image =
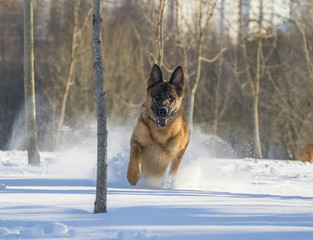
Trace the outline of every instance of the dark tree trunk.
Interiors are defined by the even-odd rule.
[[[102,21],[101,16],[101,0],[95,0],[94,3],[93,33],[93,41],[94,63],[96,86],[97,115],[97,135],[98,139],[97,158],[97,176],[96,199],[95,204],[94,213],[102,213],[107,212],[106,202],[107,202],[106,196],[107,190],[107,138],[106,117],[105,102],[104,79],[104,69],[102,60],[101,41],[101,29],[100,25]]]
[[[26,142],[28,157],[28,161],[29,165],[34,166],[40,166],[40,158],[37,141],[36,118],[35,92],[34,73],[34,61],[33,38],[33,4],[32,0],[24,0],[24,81],[25,103],[26,132]]]

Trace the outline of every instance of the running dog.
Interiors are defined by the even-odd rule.
[[[182,100],[185,86],[184,81],[184,76],[182,67],[177,67],[168,82],[164,81],[162,77],[162,73],[158,65],[155,64],[152,69],[148,81],[147,96],[143,106],[143,111],[139,117],[130,141],[130,158],[128,167],[127,178],[131,185],[137,185],[141,175],[145,177],[162,177],[170,164],[169,174],[174,175],[176,174],[189,142],[189,130],[187,122],[183,116]]]

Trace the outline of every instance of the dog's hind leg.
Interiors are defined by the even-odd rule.
[[[141,170],[141,157],[142,159],[141,152],[141,148],[139,144],[136,140],[131,139],[130,146],[131,146],[130,155],[130,159],[128,167],[127,178],[131,185],[136,185],[140,178]]]
[[[180,164],[187,148],[188,144],[187,144],[183,150],[182,150],[178,153],[176,158],[175,158],[171,164],[170,170],[169,173],[171,175],[176,175],[177,172]]]

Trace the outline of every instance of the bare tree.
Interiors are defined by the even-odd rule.
[[[254,140],[255,156],[258,158],[262,158],[262,153],[260,137],[259,122],[259,96],[260,90],[261,68],[262,40],[262,29],[263,17],[260,13],[259,20],[259,34],[257,37],[257,49],[255,69],[255,73],[253,78],[250,72],[250,66],[247,53],[247,47],[246,38],[245,34],[243,21],[242,0],[240,0],[239,8],[240,10],[240,29],[241,43],[243,59],[244,66],[244,70],[249,85],[253,101],[253,120]],[[262,12],[264,7],[260,3],[260,12]]]
[[[183,34],[181,29],[179,29],[179,21],[178,12],[176,13],[177,17],[177,21],[176,25],[177,29],[177,42],[179,47],[181,47],[184,61],[184,69],[186,77],[187,92],[189,97],[188,102],[188,120],[191,132],[193,127],[193,122],[195,102],[195,98],[196,92],[198,88],[201,77],[202,62],[212,63],[217,60],[224,50],[223,48],[214,58],[210,59],[204,57],[203,52],[203,45],[205,34],[208,28],[210,20],[213,16],[216,6],[217,2],[216,0],[206,3],[206,9],[203,5],[203,1],[200,0],[198,4],[198,13],[196,21],[194,26],[191,26],[186,19],[182,16],[184,22],[187,27],[193,38],[193,39],[183,43]],[[192,44],[192,43],[196,43],[196,58],[194,61],[196,64],[195,77],[191,83],[190,75],[188,70],[189,66],[188,55],[188,51]],[[178,7],[180,2],[176,1]],[[179,7],[182,9],[182,6]]]
[[[75,2],[74,11],[74,18],[73,31],[71,45],[71,52],[70,61],[69,65],[68,70],[66,85],[63,98],[61,109],[59,122],[57,130],[55,145],[55,148],[57,148],[59,143],[59,140],[64,121],[66,106],[67,101],[71,85],[73,84],[73,76],[75,63],[76,51],[76,34],[75,36],[78,26],[78,13],[80,4],[80,0],[76,0]]]
[[[24,81],[25,103],[26,131],[27,150],[28,156],[28,161],[29,165],[34,166],[40,165],[40,158],[37,141],[36,118],[35,90],[34,73],[34,60],[33,21],[33,0],[24,0]]]
[[[105,102],[104,79],[104,69],[102,60],[101,39],[101,27],[100,25],[102,21],[101,16],[101,0],[94,0],[94,7],[93,30],[94,68],[95,72],[96,88],[97,114],[97,134],[98,138],[97,159],[97,178],[96,199],[95,204],[94,213],[102,213],[107,212],[107,207],[106,205],[107,201],[106,197],[107,191],[107,138],[106,115]]]
[[[66,108],[67,102],[69,95],[70,89],[74,82],[73,75],[74,75],[75,65],[77,58],[78,51],[81,46],[83,42],[81,38],[82,38],[82,33],[84,33],[86,29],[89,18],[89,16],[92,12],[92,8],[91,7],[85,19],[83,26],[79,29],[78,23],[79,15],[80,4],[81,0],[76,0],[75,2],[74,9],[73,30],[71,44],[71,52],[67,75],[66,84],[63,97],[60,114],[59,122],[57,130],[57,132],[55,140],[55,150],[58,146],[61,133],[64,122]]]
[[[304,54],[306,64],[307,72],[308,76],[311,81],[313,81],[313,60],[311,56],[309,42],[307,34],[308,32],[312,32],[313,27],[313,23],[310,20],[305,13],[303,9],[300,10],[300,15],[296,21],[293,21],[295,24],[300,33],[302,41],[302,47]]]

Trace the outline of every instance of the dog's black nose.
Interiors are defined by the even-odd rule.
[[[166,117],[167,115],[167,109],[164,107],[158,107],[157,112],[158,116],[161,117]]]

